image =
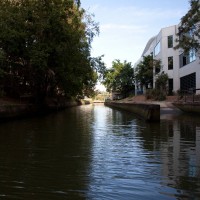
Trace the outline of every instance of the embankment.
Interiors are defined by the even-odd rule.
[[[198,102],[174,102],[173,105],[181,110],[185,112],[197,114],[200,114],[200,103]]]
[[[123,103],[111,101],[107,102],[105,102],[105,105],[111,107],[117,108],[123,110],[125,110],[131,112],[135,114],[141,118],[147,121],[159,121],[160,119],[160,105],[151,104],[141,103]]]
[[[0,122],[4,121],[8,121],[13,119],[17,119],[29,117],[37,116],[46,114],[57,111],[62,110],[68,107],[78,106],[83,104],[83,102],[79,101],[67,101],[65,102],[52,104],[52,103],[47,106],[43,107],[39,107],[32,104],[9,104],[9,102],[5,104],[0,105]]]
[[[31,105],[19,104],[20,105],[15,104],[13,105],[1,105],[0,108],[0,121],[6,121],[12,119],[20,118],[28,116],[34,116],[32,115],[36,114],[37,110],[35,106]]]

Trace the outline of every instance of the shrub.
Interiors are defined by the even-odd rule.
[[[151,99],[159,101],[162,101],[166,99],[166,97],[165,93],[162,92],[158,89],[149,89],[148,91],[147,89],[146,96],[145,94],[146,99]]]

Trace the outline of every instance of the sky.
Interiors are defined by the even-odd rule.
[[[94,38],[92,45],[92,49],[91,53],[93,57],[104,55],[104,62],[108,68],[112,66],[112,61],[118,59],[122,62],[126,60],[127,62],[131,62],[133,66],[140,57],[149,39],[154,36],[158,34],[161,29],[162,28],[178,24],[182,16],[186,14],[190,6],[188,0],[81,0],[81,7],[90,13],[94,13],[94,20],[99,23],[100,31],[99,36]]]
[[[161,29],[162,28],[178,24],[182,16],[186,14],[190,7],[188,0],[81,0],[81,7],[90,13],[94,15],[94,21],[99,23],[100,32],[99,36],[95,37],[92,44],[92,49],[91,53],[92,57],[96,57],[104,55],[103,60],[108,68],[112,67],[112,61],[117,59],[124,63],[125,59],[127,62],[131,62],[133,66],[139,59],[149,39],[154,36],[158,34]],[[105,90],[105,88],[99,83],[96,88],[99,90]]]

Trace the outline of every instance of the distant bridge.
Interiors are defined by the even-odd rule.
[[[99,103],[104,103],[106,101],[98,100],[94,100],[93,102],[94,104]]]

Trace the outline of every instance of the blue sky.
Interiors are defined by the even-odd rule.
[[[84,9],[95,15],[94,20],[99,23],[100,29],[100,35],[93,40],[92,47],[92,56],[96,57],[104,54],[104,61],[108,67],[112,67],[112,60],[118,59],[122,61],[126,60],[134,65],[134,64],[140,57],[144,49],[146,44],[151,37],[158,34],[161,28],[177,24],[179,23],[182,16],[186,14],[190,6],[188,0],[117,0],[82,0],[81,5]]]

